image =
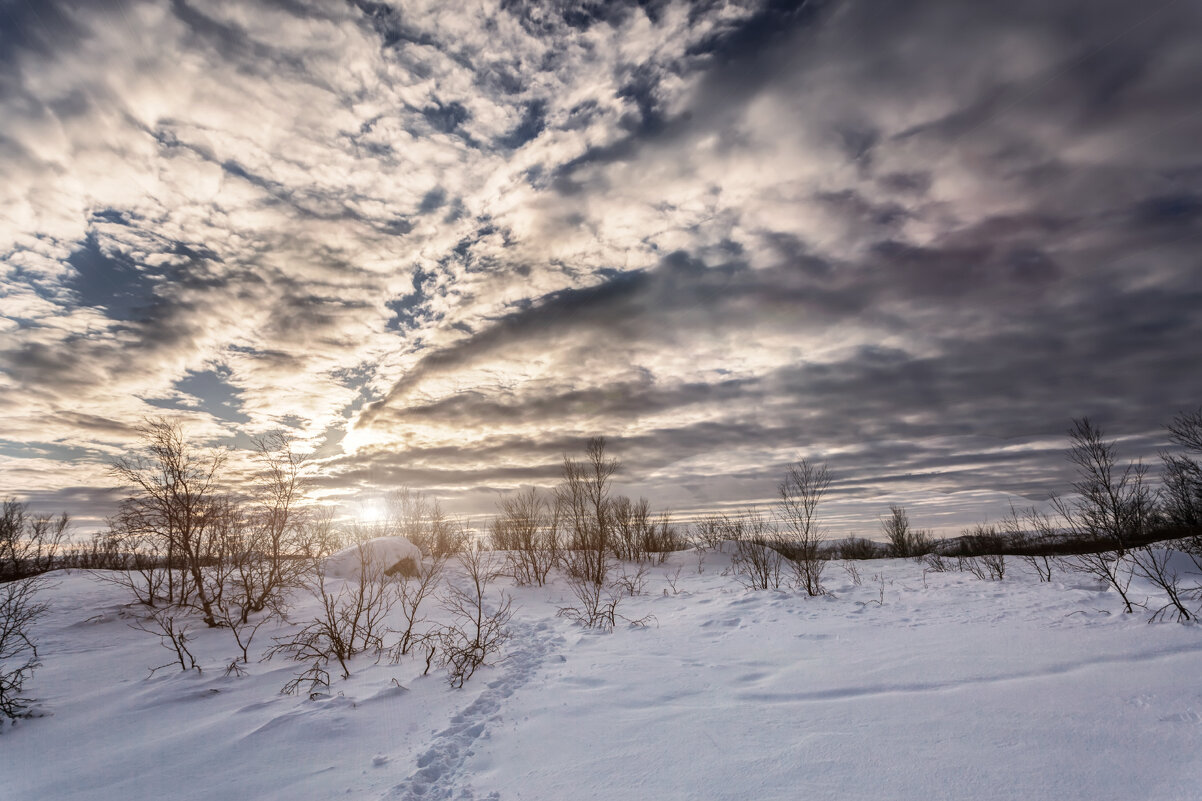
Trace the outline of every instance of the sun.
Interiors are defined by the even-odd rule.
[[[371,499],[359,502],[355,515],[356,519],[361,523],[369,525],[377,524],[383,521],[386,515],[386,511],[383,503],[378,499]]]

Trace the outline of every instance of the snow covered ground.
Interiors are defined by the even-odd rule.
[[[252,665],[244,678],[222,675],[236,650],[227,632],[197,629],[194,647],[204,672],[147,671],[171,658],[154,637],[128,628],[137,610],[125,606],[119,589],[80,573],[58,574],[51,613],[37,627],[44,664],[29,687],[47,716],[24,720],[0,734],[0,799],[12,799],[156,799],[657,799],[1202,799],[1202,626],[1146,622],[1146,614],[1123,615],[1116,596],[1065,572],[1042,585],[1013,558],[1004,582],[984,582],[962,573],[927,574],[911,560],[857,562],[864,583],[857,587],[837,562],[827,569],[829,596],[815,599],[793,592],[749,592],[725,572],[728,556],[682,552],[651,571],[646,595],[625,599],[618,611],[630,618],[655,615],[651,626],[598,634],[554,615],[570,598],[561,577],[548,588],[509,588],[517,607],[507,659],[453,691],[442,675],[421,676],[425,662],[356,658],[350,680],[335,679],[328,697],[284,696],[278,690],[299,668],[281,659]],[[315,605],[298,594],[293,617],[306,618]],[[665,576],[681,568],[674,595]],[[271,643],[262,631],[254,649]]]

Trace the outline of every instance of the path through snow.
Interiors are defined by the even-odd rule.
[[[462,770],[465,760],[473,754],[472,745],[487,735],[489,725],[502,721],[502,705],[514,692],[532,679],[553,649],[564,641],[547,621],[531,624],[514,624],[511,641],[520,644],[519,648],[510,652],[503,663],[504,674],[490,681],[484,690],[469,705],[452,716],[448,727],[436,734],[433,743],[417,758],[417,770],[404,781],[392,788],[384,797],[390,801],[414,801],[418,799],[459,799],[469,801],[476,798],[471,788],[463,781]],[[492,793],[484,798],[498,799],[498,793]]]

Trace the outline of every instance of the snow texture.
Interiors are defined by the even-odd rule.
[[[191,643],[204,672],[146,671],[166,660],[155,638],[127,627],[143,611],[127,605],[119,589],[81,573],[57,574],[51,611],[36,630],[44,664],[29,687],[45,716],[20,721],[0,733],[0,799],[78,800],[327,799],[573,799],[1056,799],[1190,801],[1202,798],[1202,625],[1147,622],[1146,611],[1124,615],[1118,597],[1081,575],[1058,571],[1047,584],[1010,558],[1004,582],[981,581],[966,573],[927,573],[913,560],[857,562],[860,585],[836,562],[827,569],[828,597],[811,598],[793,591],[747,592],[730,576],[728,554],[680,552],[650,573],[647,594],[623,599],[619,612],[631,619],[655,615],[650,627],[587,631],[554,614],[572,598],[561,576],[546,588],[511,587],[516,611],[506,657],[456,691],[418,655],[393,665],[368,653],[351,662],[352,677],[317,695],[281,696],[279,689],[302,666],[279,660],[248,665],[246,677],[226,677],[222,670],[236,651],[229,633],[193,623]],[[258,652],[315,613],[315,601],[300,593],[293,598],[292,624],[265,629],[252,650]],[[1131,596],[1151,609],[1160,605],[1153,586],[1136,579]]]

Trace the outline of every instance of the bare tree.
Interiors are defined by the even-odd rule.
[[[11,499],[0,505],[0,582],[42,574],[58,566],[63,557],[62,549],[67,539],[70,518],[64,513],[57,518],[31,515],[26,504]]]
[[[1078,468],[1078,478],[1072,485],[1076,497],[1068,499],[1057,496],[1052,499],[1053,505],[1071,535],[1108,547],[1122,556],[1128,548],[1141,542],[1154,513],[1155,495],[1146,478],[1147,468],[1140,462],[1118,465],[1116,444],[1104,440],[1102,432],[1087,417],[1073,421],[1067,458]]]
[[[593,437],[587,443],[585,461],[574,461],[565,455],[563,462],[564,481],[556,488],[556,501],[568,535],[567,551],[564,558],[568,572],[586,579],[599,586],[605,584],[608,572],[613,533],[612,508],[610,493],[612,477],[620,468],[620,462],[605,456],[606,440],[602,437]]]
[[[825,594],[821,579],[826,563],[819,551],[825,536],[816,512],[832,481],[826,464],[817,465],[804,460],[789,466],[785,478],[778,487],[779,495],[776,511],[789,547],[788,553],[798,586],[804,589],[810,597]]]
[[[623,561],[641,561],[645,556],[645,533],[648,527],[652,525],[649,501],[642,497],[637,503],[624,495],[613,499],[611,506],[611,517],[613,528],[613,535],[611,539],[611,552],[616,559]]]
[[[114,584],[127,590],[136,603],[152,608],[167,601],[166,587],[169,573],[165,550],[160,539],[123,521],[120,511],[117,516],[109,520],[109,530],[98,535],[104,542],[98,547],[111,554],[111,558],[91,569],[94,576],[102,581]]]
[[[246,624],[251,613],[281,608],[284,591],[299,585],[307,564],[301,556],[308,544],[305,540],[306,511],[302,505],[307,483],[302,472],[306,456],[295,452],[291,437],[279,432],[263,436],[255,441],[260,468],[252,510],[239,527],[237,538],[227,543],[224,556],[233,561],[232,569],[239,594],[240,622]]]
[[[179,425],[163,419],[148,421],[140,430],[144,452],[133,456],[119,458],[111,465],[111,472],[128,486],[132,493],[123,503],[118,518],[127,531],[153,537],[163,543],[167,565],[167,602],[177,604],[184,598],[194,598],[208,626],[219,625],[204,573],[215,552],[214,529],[219,501],[218,478],[227,457],[221,451],[201,451],[188,444]],[[183,586],[175,586],[176,565],[183,569]]]
[[[1114,443],[1105,441],[1101,431],[1086,418],[1074,420],[1067,457],[1078,469],[1078,479],[1072,484],[1076,496],[1069,499],[1053,496],[1052,504],[1069,536],[1097,545],[1097,552],[1079,554],[1065,559],[1066,566],[1105,582],[1118,592],[1128,613],[1134,610],[1127,592],[1131,579],[1131,564],[1124,557],[1128,549],[1142,540],[1154,509],[1154,495],[1146,480],[1146,469],[1139,461],[1120,468],[1117,462],[1117,451]]]
[[[32,700],[24,695],[24,686],[40,663],[32,629],[37,620],[48,610],[48,604],[37,596],[48,586],[44,574],[11,579],[0,584],[0,714],[10,719],[21,717],[27,712]]]
[[[1176,454],[1163,453],[1161,457],[1164,465],[1163,498],[1164,512],[1170,523],[1193,532],[1192,536],[1196,539],[1202,538],[1202,407],[1193,412],[1180,414],[1167,426],[1170,440],[1185,452]]]

